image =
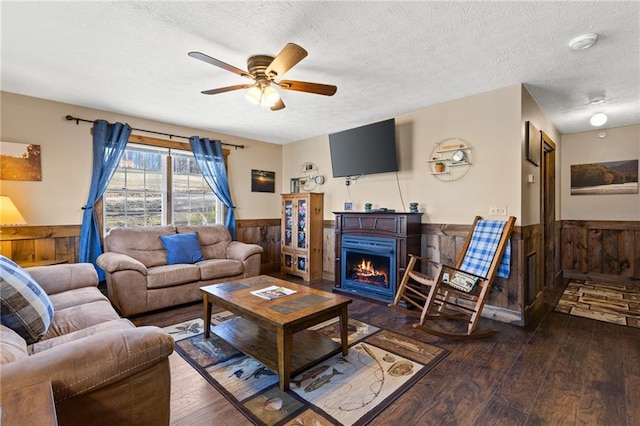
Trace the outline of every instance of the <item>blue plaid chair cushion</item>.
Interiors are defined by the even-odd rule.
[[[498,246],[506,221],[501,221],[479,220],[476,224],[471,239],[470,243],[460,268],[462,270],[482,277],[486,277],[491,263]],[[510,271],[510,262],[511,250],[510,241],[508,241],[497,273],[498,277],[508,278]]]
[[[21,336],[29,344],[35,343],[45,334],[53,319],[54,311],[51,301],[48,296],[38,283],[34,281],[31,275],[10,259],[0,255],[0,320],[1,324],[11,329]]]

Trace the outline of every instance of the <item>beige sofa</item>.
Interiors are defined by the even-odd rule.
[[[124,228],[113,228],[104,238],[104,253],[98,257],[97,263],[105,271],[109,298],[123,316],[129,316],[158,309],[201,300],[200,286],[255,276],[260,273],[262,246],[232,241],[230,234],[225,226],[218,224],[197,226],[176,226],[172,225]],[[196,233],[204,260],[193,263],[167,264],[167,251],[160,237],[187,233]]]
[[[165,425],[169,423],[170,396],[170,372],[168,356],[173,352],[174,344],[172,337],[157,327],[135,327],[129,320],[120,318],[107,299],[98,289],[98,276],[92,264],[79,263],[29,268],[25,269],[47,294],[54,308],[53,320],[40,340],[28,345],[23,338],[10,328],[0,325],[0,382],[3,395],[23,387],[45,382],[51,383],[58,423],[76,425],[86,424],[97,425]],[[4,410],[18,409],[5,406]]]

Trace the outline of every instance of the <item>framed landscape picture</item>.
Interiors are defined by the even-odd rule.
[[[633,160],[625,160],[586,164],[571,165],[571,195],[592,195],[615,194],[638,194],[638,159]]]
[[[42,181],[41,162],[41,152],[40,145],[5,142],[0,142],[0,180],[29,181]]]
[[[251,170],[251,192],[266,192],[275,193],[275,172],[271,171],[255,170]]]

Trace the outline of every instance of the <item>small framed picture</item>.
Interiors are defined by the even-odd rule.
[[[255,170],[251,170],[251,192],[266,192],[275,193],[275,172],[271,171]]]
[[[349,201],[346,201],[344,204],[344,210],[347,211],[352,211],[353,209],[353,202]]]

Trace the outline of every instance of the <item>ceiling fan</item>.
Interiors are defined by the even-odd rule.
[[[277,86],[284,89],[328,96],[334,95],[337,90],[337,86],[292,80],[276,80],[284,75],[289,70],[307,56],[308,52],[303,48],[293,43],[288,43],[276,57],[261,55],[250,56],[247,61],[247,71],[240,69],[202,53],[193,51],[187,54],[192,57],[252,80],[252,83],[240,84],[202,91],[203,94],[212,95],[240,89],[247,89],[246,98],[253,103],[269,108],[273,111],[284,109],[285,105],[280,96],[273,86]]]

